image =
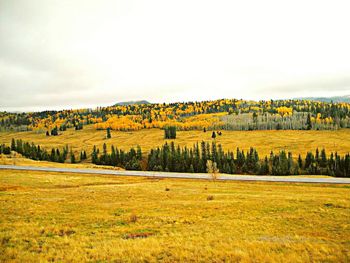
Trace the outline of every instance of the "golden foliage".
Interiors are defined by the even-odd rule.
[[[132,116],[124,116],[118,117],[119,116],[114,116],[109,118],[106,122],[102,122],[94,124],[95,129],[105,129],[110,128],[113,130],[120,131],[124,131],[139,130],[143,127],[142,126],[141,124],[134,121],[133,122]]]
[[[276,109],[278,113],[279,114],[283,117],[292,115],[293,114],[293,110],[294,109],[290,108],[283,106],[284,107],[279,107]]]
[[[95,123],[94,126],[97,130],[110,128],[117,131],[134,131],[139,130],[145,128],[149,129],[152,128],[160,128],[162,129],[167,126],[176,126],[178,130],[190,130],[207,128],[215,124],[220,124],[224,123],[218,118],[228,113],[208,114],[204,114],[196,115],[184,118],[177,118],[172,119],[168,118],[164,112],[160,112],[160,120],[155,120],[151,121],[148,119],[142,119],[141,116],[132,115],[119,117],[115,116],[110,117],[107,121],[103,122]]]
[[[208,127],[208,123],[215,122],[204,116],[205,120],[198,119],[199,123],[191,123],[185,119],[193,116],[204,115],[220,112],[226,114],[256,113],[260,115],[267,112],[271,114],[277,114],[284,117],[293,115],[293,112],[311,112],[314,116],[315,108],[326,113],[323,117],[313,119],[318,123],[333,123],[330,112],[334,112],[333,107],[337,110],[342,108],[342,112],[348,112],[350,108],[350,103],[339,103],[335,104],[303,100],[263,101],[238,100],[234,99],[221,99],[217,100],[196,102],[183,102],[164,104],[119,105],[106,107],[99,107],[95,109],[88,109],[66,110],[52,113],[42,114],[28,113],[29,129],[36,130],[49,130],[55,127],[64,124],[68,127],[73,127],[75,121],[84,125],[90,124],[108,122],[102,125],[96,125],[97,129],[104,129],[104,127],[114,126],[116,130],[123,130],[127,131],[148,128],[161,128],[167,125],[175,125],[180,129],[186,130],[193,129],[201,129]],[[0,114],[0,120],[7,120],[15,115],[3,114]],[[114,117],[120,116],[121,120],[115,120]],[[130,119],[124,118],[125,116]]]

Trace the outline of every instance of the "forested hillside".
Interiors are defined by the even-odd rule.
[[[306,100],[249,101],[233,99],[221,99],[212,101],[192,102],[182,102],[166,104],[145,104],[117,105],[109,107],[99,107],[95,109],[86,109],[55,111],[48,111],[28,113],[10,113],[4,112],[0,113],[0,129],[5,130],[33,130],[53,135],[63,132],[68,128],[74,127],[78,130],[89,124],[94,124],[95,129],[108,129],[126,131],[153,128],[163,128],[167,126],[176,126],[177,130],[198,130],[202,129],[213,130],[219,129],[232,130],[271,130],[275,129],[294,130],[307,130],[314,129],[318,130],[346,128],[350,128],[350,103],[336,103],[318,102]]]
[[[341,102],[350,103],[350,95],[346,96],[342,96],[326,97],[312,97],[298,98],[296,99],[309,100],[315,101],[328,102]]]

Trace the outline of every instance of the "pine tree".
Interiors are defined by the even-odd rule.
[[[289,165],[289,161],[285,152],[286,151],[281,151],[278,156],[274,156],[273,164],[272,169],[272,174],[275,175],[288,175],[290,174]]]
[[[57,126],[55,128],[51,130],[51,135],[53,136],[57,136],[58,135],[58,131]]]
[[[319,151],[317,147],[316,149],[315,156],[315,160],[318,164],[320,160],[319,159]]]
[[[12,138],[11,143],[11,151],[16,151],[16,145],[15,140],[16,139]]]
[[[311,130],[312,128],[312,124],[311,117],[310,113],[308,113],[306,125],[307,130]]]
[[[262,175],[268,175],[269,173],[269,162],[267,157],[266,156],[263,163],[260,167],[259,174]]]
[[[136,157],[138,160],[142,160],[142,150],[140,146],[138,144],[137,146],[137,152]]]
[[[302,159],[300,154],[299,153],[298,160],[298,166],[301,170],[303,168],[303,164]]]
[[[108,127],[107,130],[107,139],[110,139],[111,138],[111,134],[110,127]]]
[[[326,154],[325,149],[322,149],[321,152],[321,156],[320,165],[322,168],[326,168],[327,166],[327,158]]]
[[[308,152],[305,159],[305,169],[306,169],[310,168],[312,164],[313,164],[315,160],[313,154],[310,152]]]
[[[72,164],[76,163],[75,155],[74,154],[72,150],[70,152],[71,162]]]
[[[201,163],[202,171],[200,172],[204,172],[203,169],[204,168],[205,170],[207,160],[208,158],[206,147],[206,145],[204,141],[202,141],[201,144]]]
[[[95,145],[94,145],[91,157],[92,157],[92,162],[93,164],[97,164],[98,160],[98,155],[97,150]]]
[[[116,152],[115,148],[112,144],[111,148],[110,161],[110,162],[112,166],[117,166],[117,163]]]

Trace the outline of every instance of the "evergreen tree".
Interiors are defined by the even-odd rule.
[[[92,163],[94,164],[98,164],[98,155],[97,150],[95,145],[94,145],[91,157],[92,157]]]
[[[318,164],[320,160],[319,156],[319,152],[318,148],[316,148],[315,157],[316,164],[317,162]]]
[[[138,160],[142,160],[142,151],[140,146],[138,144],[137,146],[137,152],[136,157]]]
[[[72,164],[76,163],[75,155],[74,154],[72,150],[70,152],[71,162]]]
[[[298,160],[298,167],[301,169],[303,169],[303,164],[301,155],[299,153]]]
[[[326,154],[325,149],[322,149],[321,152],[320,166],[323,168],[326,168],[327,166],[327,158]]]
[[[56,150],[53,148],[52,148],[50,156],[50,161],[54,162],[58,161],[58,158],[56,158]]]
[[[108,127],[107,130],[107,139],[110,139],[111,138],[111,134],[110,127]]]
[[[269,162],[267,157],[265,157],[264,161],[260,168],[259,173],[261,175],[268,175],[269,173]]]
[[[306,125],[307,130],[311,130],[312,128],[312,124],[311,117],[310,113],[308,113]]]
[[[16,139],[12,138],[11,143],[11,151],[16,151],[16,145],[15,140]]]
[[[278,156],[274,156],[272,170],[272,174],[275,175],[290,175],[289,165],[289,161],[285,152],[286,151],[281,151]]]
[[[110,164],[113,166],[117,166],[117,163],[116,152],[115,148],[112,144],[111,149],[110,160]]]
[[[53,136],[57,136],[58,135],[58,131],[57,127],[58,126],[54,127],[55,128],[51,130],[51,135]]]

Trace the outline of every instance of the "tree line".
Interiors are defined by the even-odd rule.
[[[251,101],[232,99],[221,99],[209,101],[198,101],[185,102],[132,105],[117,105],[106,107],[99,107],[95,109],[85,109],[54,111],[47,111],[27,113],[16,113],[0,112],[0,129],[24,129],[44,131],[49,131],[49,135],[56,126],[58,130],[64,131],[67,128],[75,127],[76,131],[82,129],[83,125],[94,124],[103,129],[110,128],[113,130],[131,130],[156,127],[162,128],[164,123],[168,125],[175,122],[179,125],[186,123],[185,119],[192,116],[207,114],[226,113],[229,115],[242,117],[243,118],[227,118],[226,129],[302,129],[306,128],[319,129],[334,129],[350,127],[350,103],[332,103],[304,100],[273,100]],[[306,124],[307,119],[309,113],[312,123],[312,128]],[[193,123],[191,127],[201,126],[200,129],[204,127],[199,121],[197,124]],[[238,119],[239,125],[235,122]],[[115,117],[118,119],[110,119]]]
[[[92,163],[99,165],[105,165],[122,167],[128,170],[141,170],[142,151],[140,146],[137,146],[137,148],[132,148],[127,152],[112,145],[110,153],[107,150],[107,146],[104,142],[102,150],[101,152],[95,145],[91,155],[91,159]]]
[[[51,151],[48,151],[39,145],[35,145],[34,143],[25,142],[20,139],[17,140],[13,139],[11,140],[11,144],[8,148],[3,144],[0,148],[0,153],[9,154],[12,150],[19,153],[27,158],[34,160],[46,161],[62,163],[66,162],[67,158],[70,157],[71,163],[79,162],[71,149],[70,153],[67,145],[61,149],[57,148],[52,148]],[[80,154],[80,161],[87,159],[87,155],[84,149]]]
[[[203,173],[207,172],[207,161],[210,160],[215,164],[221,173],[235,174],[272,175],[297,175],[301,174],[314,175],[327,175],[341,177],[350,177],[350,153],[343,156],[332,153],[328,157],[324,149],[320,151],[316,149],[315,154],[308,152],[304,160],[300,155],[295,160],[291,152],[281,151],[277,153],[271,152],[269,156],[260,158],[256,148],[251,148],[246,152],[237,148],[235,152],[231,151],[224,151],[220,144],[204,142],[194,144],[192,148],[176,146],[172,141],[170,144],[166,143],[161,147],[151,150],[148,156],[147,166],[147,170],[156,171]]]
[[[272,150],[269,155],[261,158],[256,149],[252,147],[247,151],[242,150],[238,148],[234,151],[224,151],[222,145],[215,142],[203,142],[194,144],[192,148],[186,147],[175,146],[174,142],[166,143],[162,146],[151,150],[147,156],[143,156],[141,147],[132,148],[127,152],[112,145],[109,151],[104,143],[102,150],[94,146],[91,155],[91,162],[97,165],[103,165],[123,167],[128,170],[140,170],[178,172],[205,173],[208,169],[207,164],[209,159],[216,166],[221,173],[234,174],[275,175],[297,175],[301,174],[312,175],[326,175],[340,177],[350,177],[350,155],[349,153],[342,156],[332,152],[328,156],[324,148],[320,150],[317,148],[314,152],[308,152],[304,159],[300,154],[295,159],[291,152],[287,152],[283,150],[275,153]],[[4,144],[0,145],[0,153],[8,154],[12,151],[15,151],[30,159],[64,163],[70,156],[70,163],[76,163],[78,161],[73,152],[68,150],[68,146],[61,148],[52,148],[50,152],[38,145],[20,140],[12,139],[10,147]],[[85,151],[80,152],[80,161],[87,159],[87,155]]]

